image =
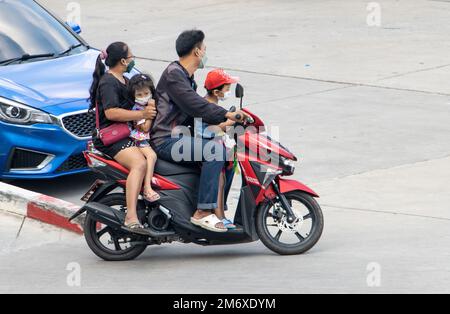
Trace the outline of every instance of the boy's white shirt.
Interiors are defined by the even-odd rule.
[[[230,137],[226,132],[223,136],[224,145],[226,148],[231,150],[232,149],[236,146],[236,141]]]

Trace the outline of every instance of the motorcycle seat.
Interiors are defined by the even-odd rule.
[[[200,174],[201,170],[199,166],[195,164],[189,165],[191,164],[183,164],[170,162],[160,159],[158,159],[155,166],[155,173],[156,173],[163,176],[169,176],[183,174]]]
[[[158,159],[156,163],[154,172],[162,176],[170,176],[182,174],[200,174],[201,172],[200,166],[196,164],[189,165],[189,164],[172,163],[161,159]],[[111,157],[103,153],[99,152],[95,152],[96,155],[110,161],[110,165],[117,169],[127,175],[129,172],[126,168],[122,166]]]

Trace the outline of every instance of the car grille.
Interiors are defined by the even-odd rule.
[[[62,121],[64,128],[77,137],[84,138],[92,137],[92,133],[95,127],[95,115],[88,112],[67,116],[62,119]]]
[[[56,171],[57,173],[64,172],[75,170],[78,170],[87,168],[88,166],[83,154],[78,154],[80,155],[74,155],[69,157]]]
[[[10,157],[11,161],[9,165],[9,169],[35,169],[39,167],[46,159],[49,155],[42,153],[35,152],[16,148]]]

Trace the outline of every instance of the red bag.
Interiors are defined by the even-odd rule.
[[[98,106],[96,103],[96,126],[99,138],[105,146],[109,146],[117,142],[130,136],[130,130],[127,123],[115,123],[103,129],[100,129]]]

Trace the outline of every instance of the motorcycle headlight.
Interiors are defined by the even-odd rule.
[[[294,174],[295,169],[295,165],[293,160],[288,159],[284,158],[281,158],[281,166],[283,170],[283,175],[290,175]]]
[[[54,123],[50,115],[44,112],[10,100],[2,98],[0,98],[0,121],[13,124],[29,125],[39,123],[50,124]]]

